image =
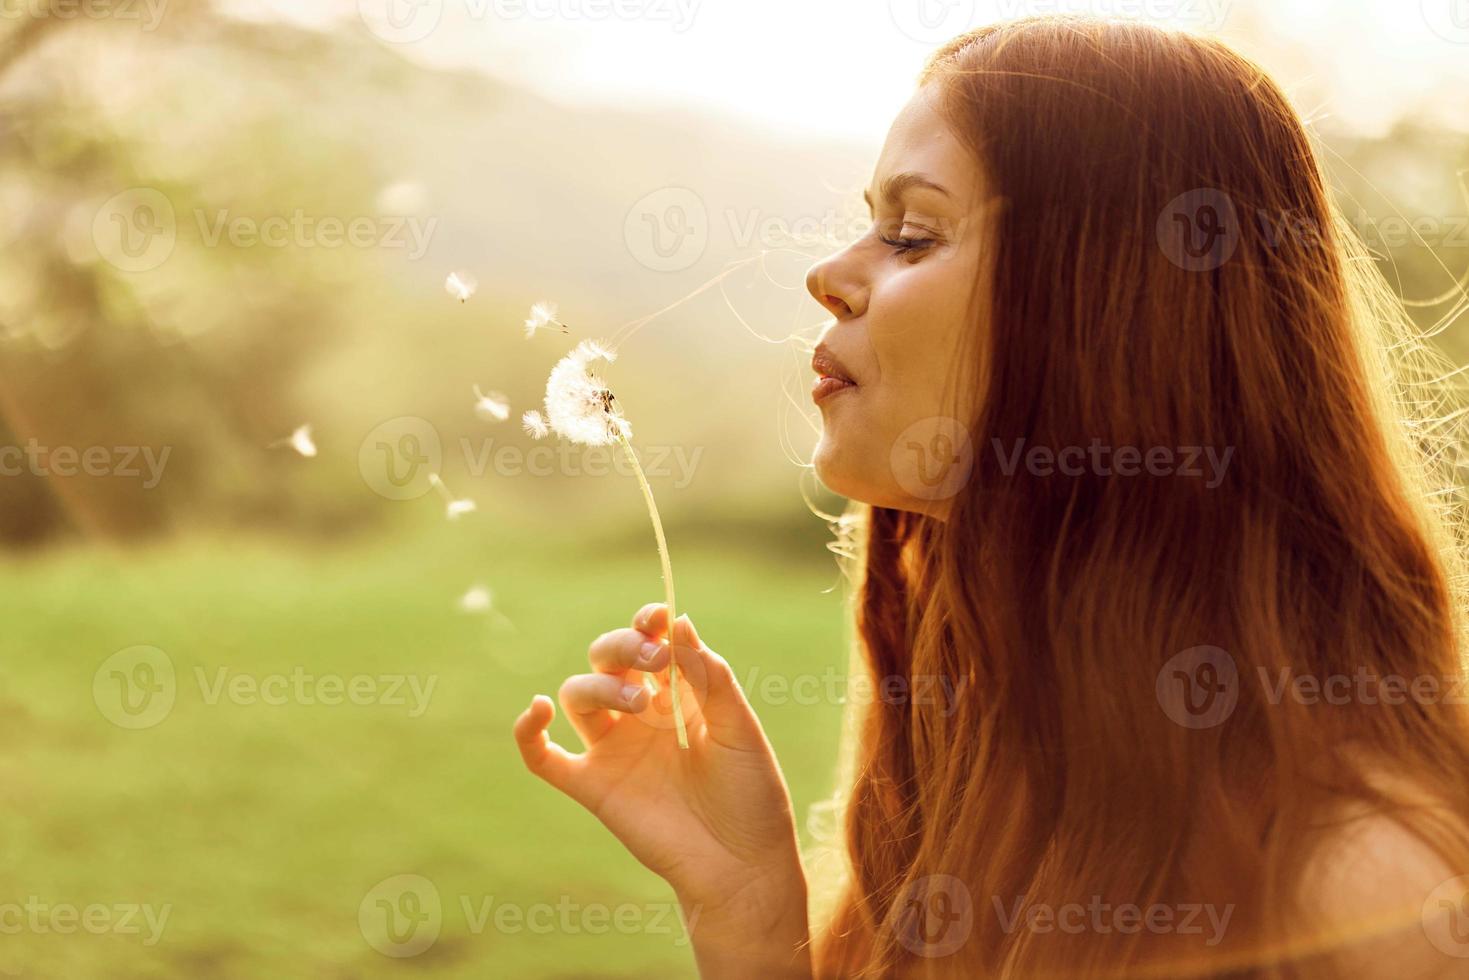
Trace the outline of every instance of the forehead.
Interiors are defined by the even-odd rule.
[[[920,87],[893,122],[875,169],[873,185],[874,197],[883,180],[898,173],[916,172],[945,187],[956,201],[969,202],[977,186],[980,173],[970,151],[954,132],[939,111],[937,85],[929,84]]]

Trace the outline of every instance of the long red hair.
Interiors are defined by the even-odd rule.
[[[983,396],[972,420],[973,470],[945,520],[860,504],[849,511],[858,549],[854,602],[861,666],[872,678],[941,679],[957,698],[877,697],[852,719],[849,776],[837,798],[845,839],[841,888],[814,941],[819,977],[1300,976],[1334,937],[1310,934],[1302,877],[1344,804],[1393,814],[1454,867],[1469,872],[1469,838],[1443,811],[1469,816],[1469,726],[1456,704],[1310,704],[1269,695],[1277,676],[1459,677],[1461,673],[1455,495],[1445,451],[1455,443],[1441,391],[1427,384],[1439,366],[1336,216],[1314,148],[1286,98],[1261,69],[1214,40],[1134,24],[1045,17],[981,29],[957,38],[932,56],[922,83],[941,87],[943,112],[974,153],[996,205],[984,215],[992,248],[964,362]],[[1169,475],[1040,475],[1007,465],[1002,451],[1023,446],[1204,447],[1233,451],[1221,484]],[[1016,907],[1092,902],[1231,907],[1227,935],[1215,946],[1196,935],[1029,929],[1004,920]],[[1234,708],[1218,724],[1182,725],[1164,708],[1165,666],[1202,646],[1222,652],[1237,671]],[[1182,203],[1227,232],[1212,255],[1175,236],[1168,214]],[[913,922],[934,900],[968,925],[952,950]],[[1388,767],[1443,808],[1418,807],[1372,774]]]

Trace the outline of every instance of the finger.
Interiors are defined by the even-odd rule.
[[[704,645],[688,615],[680,615],[675,622],[673,633],[673,652],[681,672],[681,679],[687,679],[695,689],[699,705],[698,710],[711,737],[722,743],[733,747],[752,748],[765,741],[758,719],[743,692],[732,668],[725,659]]]
[[[597,741],[616,723],[611,711],[635,713],[646,707],[651,697],[647,688],[640,684],[627,683],[618,675],[597,673],[573,675],[564,681],[558,693],[559,699],[573,727],[588,748]]]
[[[571,755],[550,739],[546,729],[554,718],[555,710],[550,698],[538,694],[516,720],[513,727],[513,735],[527,769],[559,790],[575,797],[575,778],[581,764],[579,758]]]
[[[662,639],[667,632],[668,611],[666,602],[655,602],[644,605],[635,615],[632,624],[633,628],[642,632],[655,639]]]
[[[589,660],[595,671],[611,674],[623,674],[630,670],[657,671],[665,667],[669,659],[667,647],[637,629],[617,629],[601,635],[589,646]]]

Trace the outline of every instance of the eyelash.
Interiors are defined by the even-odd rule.
[[[936,243],[936,239],[929,237],[922,237],[916,238],[899,236],[895,238],[880,235],[882,242],[892,248],[896,256],[905,257],[921,252],[931,247]]]

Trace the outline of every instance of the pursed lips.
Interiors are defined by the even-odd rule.
[[[856,388],[857,384],[843,365],[825,344],[818,344],[812,359],[812,369],[817,375],[811,390],[812,400],[818,403],[838,392]]]

